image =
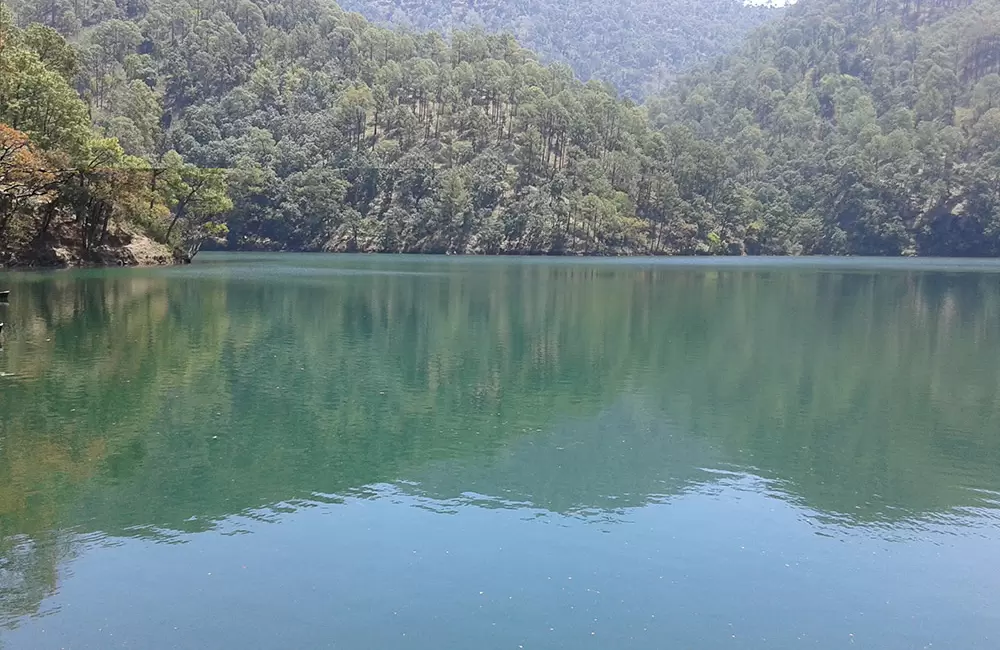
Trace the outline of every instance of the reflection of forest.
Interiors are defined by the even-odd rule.
[[[402,273],[342,273],[320,261],[306,274],[296,259],[261,273],[225,264],[167,272],[103,272],[19,278],[0,369],[0,586],[11,586],[0,606],[7,613],[31,611],[54,582],[71,534],[160,535],[165,530],[203,530],[229,514],[315,496],[344,494],[377,482],[414,481],[425,494],[446,499],[470,492],[564,513],[634,507],[711,479],[702,467],[730,467],[777,479],[793,500],[846,521],[891,523],[982,503],[980,489],[996,489],[1000,465],[1000,369],[987,352],[1000,346],[1000,293],[994,276],[958,274],[731,271],[558,263],[349,262]]]

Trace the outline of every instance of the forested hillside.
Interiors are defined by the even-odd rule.
[[[567,63],[582,80],[596,79],[611,83],[623,93],[637,98],[664,85],[670,79],[693,64],[719,55],[735,47],[748,32],[765,21],[777,17],[782,11],[759,2],[748,4],[740,0],[534,0],[507,2],[500,0],[469,0],[459,3],[448,0],[342,0],[341,7],[360,13],[378,23],[449,33],[454,30],[480,28],[493,32],[513,33],[520,43],[535,51],[545,60]]]
[[[509,35],[457,32],[448,43],[434,31],[420,35],[384,30],[326,0],[200,1],[107,4],[85,14],[58,3],[25,2],[18,8],[22,21],[43,20],[73,34],[81,55],[80,89],[89,100],[96,124],[131,153],[158,165],[162,151],[174,151],[203,168],[227,168],[234,207],[228,214],[229,246],[249,249],[507,253],[569,253],[612,254],[709,251],[711,225],[688,221],[690,214],[671,210],[674,201],[707,206],[705,191],[725,177],[724,159],[686,134],[665,136],[652,131],[643,110],[594,81],[583,85],[566,66],[542,66]]]
[[[195,214],[205,216],[225,210],[230,205],[224,194],[223,177],[219,172],[204,172],[184,163],[175,152],[163,158],[161,168],[154,171],[147,161],[126,153],[114,137],[104,137],[93,130],[87,105],[72,87],[78,71],[76,51],[54,30],[35,24],[22,31],[13,25],[9,9],[0,3],[0,267],[10,265],[169,263],[184,254],[162,244],[182,242]],[[193,230],[213,229],[202,220]]]
[[[802,1],[749,37],[739,50],[682,78],[663,95],[639,107],[597,82],[581,83],[564,65],[542,65],[511,36],[459,31],[446,40],[434,31],[420,34],[385,30],[327,0],[120,0],[82,7],[62,0],[16,0],[21,22],[41,21],[70,35],[80,68],[72,77],[98,129],[154,169],[188,163],[225,172],[234,207],[226,212],[229,247],[242,249],[465,253],[652,254],[869,254],[1000,255],[1000,97],[999,0],[909,3],[864,0]],[[187,214],[186,204],[173,197],[173,218]]]
[[[748,241],[754,231],[766,233],[761,251],[851,254],[999,255],[1000,247],[1000,4],[996,0],[911,2],[907,0],[858,0],[835,2],[804,1],[791,8],[786,18],[755,33],[737,54],[723,58],[704,71],[688,76],[667,98],[651,107],[654,122],[690,130],[696,137],[724,145],[731,175],[756,207],[718,233],[726,242]]]

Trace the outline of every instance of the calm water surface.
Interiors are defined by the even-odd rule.
[[[671,262],[216,255],[187,268],[0,275],[0,287],[13,289],[0,357],[0,646],[7,648],[601,648],[747,648],[996,649],[1000,640],[1000,264],[841,261]]]

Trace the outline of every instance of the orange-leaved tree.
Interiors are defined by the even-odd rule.
[[[48,169],[43,155],[37,151],[26,134],[0,122],[0,247],[8,245],[12,239],[28,235],[32,222],[54,198],[56,175]]]

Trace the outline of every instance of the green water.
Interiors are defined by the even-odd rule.
[[[727,648],[996,649],[1000,637],[1000,263],[837,261],[680,262],[215,255],[186,268],[0,275],[0,288],[12,289],[0,355],[0,646],[7,648]]]

